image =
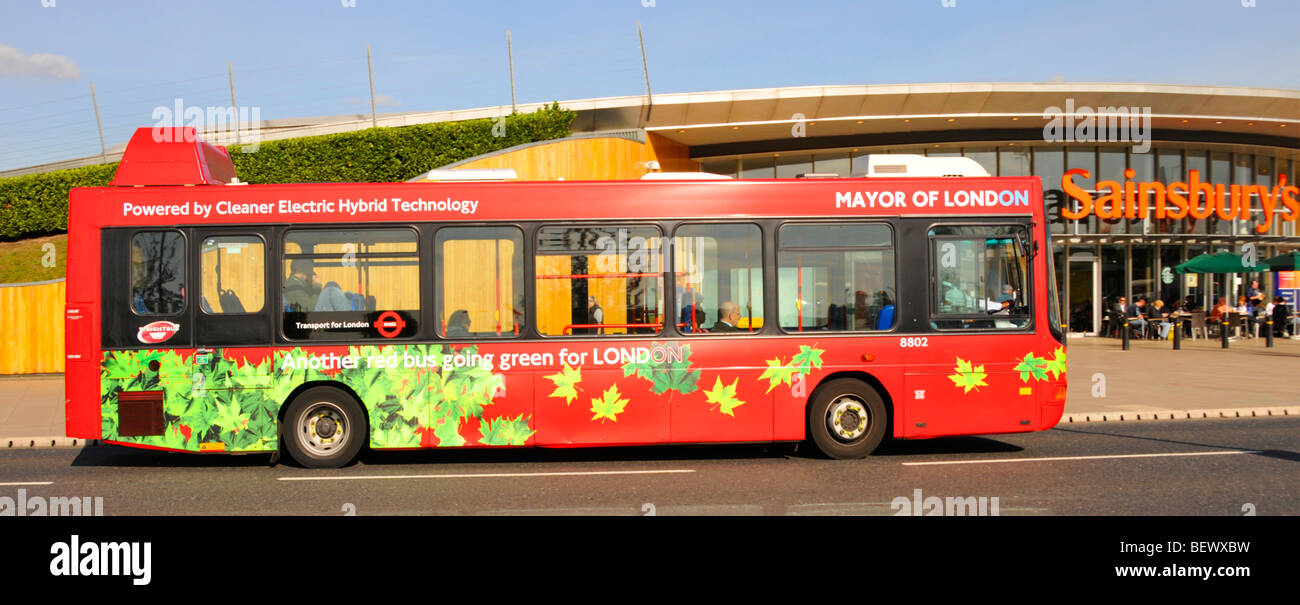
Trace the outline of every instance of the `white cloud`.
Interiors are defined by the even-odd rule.
[[[25,55],[16,48],[0,43],[0,76],[6,76],[40,78],[73,79],[81,77],[81,73],[75,62],[71,59],[64,56],[45,53],[37,53]]]
[[[376,107],[399,107],[403,105],[402,101],[395,99],[393,96],[384,94],[375,94],[375,103]]]

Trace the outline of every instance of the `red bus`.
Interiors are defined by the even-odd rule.
[[[1038,178],[920,177],[564,182],[443,182],[250,185],[239,182],[225,150],[194,139],[193,132],[140,129],[131,140],[111,187],[74,189],[70,194],[66,390],[67,435],[135,447],[192,452],[284,452],[306,467],[334,467],[350,463],[362,449],[518,446],[557,447],[721,442],[810,442],[833,459],[869,455],[884,439],[1037,431],[1053,427],[1062,415],[1066,389],[1064,340],[1057,317],[1048,233]]]

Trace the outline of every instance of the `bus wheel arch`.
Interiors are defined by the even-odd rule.
[[[282,448],[299,465],[310,468],[331,468],[343,466],[354,461],[370,441],[368,409],[352,389],[341,383],[330,381],[312,381],[299,386],[281,404],[279,412],[280,442]]]
[[[871,453],[887,438],[892,436],[894,414],[892,398],[877,378],[865,372],[844,371],[833,373],[823,378],[807,398],[805,419],[808,438],[818,450],[830,458],[845,459],[861,458]]]

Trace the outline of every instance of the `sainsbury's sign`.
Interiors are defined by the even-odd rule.
[[[1206,219],[1213,215],[1222,220],[1249,220],[1251,216],[1251,197],[1258,196],[1264,220],[1254,228],[1260,234],[1268,232],[1275,220],[1295,222],[1300,216],[1300,187],[1288,185],[1286,175],[1280,175],[1277,185],[1227,185],[1201,182],[1199,172],[1191,169],[1186,182],[1133,182],[1134,169],[1126,169],[1124,184],[1111,180],[1097,182],[1097,198],[1073,181],[1075,177],[1091,178],[1087,169],[1070,169],[1062,176],[1061,185],[1066,194],[1082,204],[1077,211],[1068,203],[1061,208],[1061,216],[1076,221],[1094,213],[1099,219],[1146,219],[1154,209],[1156,219]]]

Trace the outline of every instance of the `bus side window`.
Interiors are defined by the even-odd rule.
[[[882,331],[894,328],[896,314],[895,256],[892,227],[884,223],[785,223],[778,232],[778,291],[780,328],[788,332],[829,331]]]
[[[416,230],[405,228],[343,230],[291,229],[285,236],[281,261],[285,277],[281,290],[284,311],[281,316],[283,333],[290,339],[352,339],[409,338],[419,333],[421,268]]]
[[[177,231],[138,232],[133,238],[131,253],[131,309],[138,315],[174,315],[183,311],[185,303],[185,253],[184,237]]]
[[[538,233],[535,274],[539,332],[545,336],[587,335],[594,336],[660,334],[663,324],[662,235],[655,226],[615,226],[542,227]]]
[[[936,329],[1024,329],[1030,324],[1031,318],[1027,287],[1030,282],[1029,263],[1017,241],[1016,236],[1027,237],[1022,226],[954,226],[933,228],[930,232],[931,242],[932,299],[931,322]]]
[[[200,308],[206,314],[228,314],[257,313],[263,309],[265,293],[265,246],[261,239],[255,236],[218,236],[205,239],[200,252],[201,292]]]
[[[523,232],[515,227],[444,227],[435,234],[436,273],[435,292],[437,327],[439,335],[448,339],[519,336],[525,325],[523,246]]]
[[[673,242],[676,298],[679,309],[677,324],[679,332],[686,334],[750,334],[762,329],[764,320],[764,289],[762,265],[762,232],[755,224],[686,224],[677,229]]]

